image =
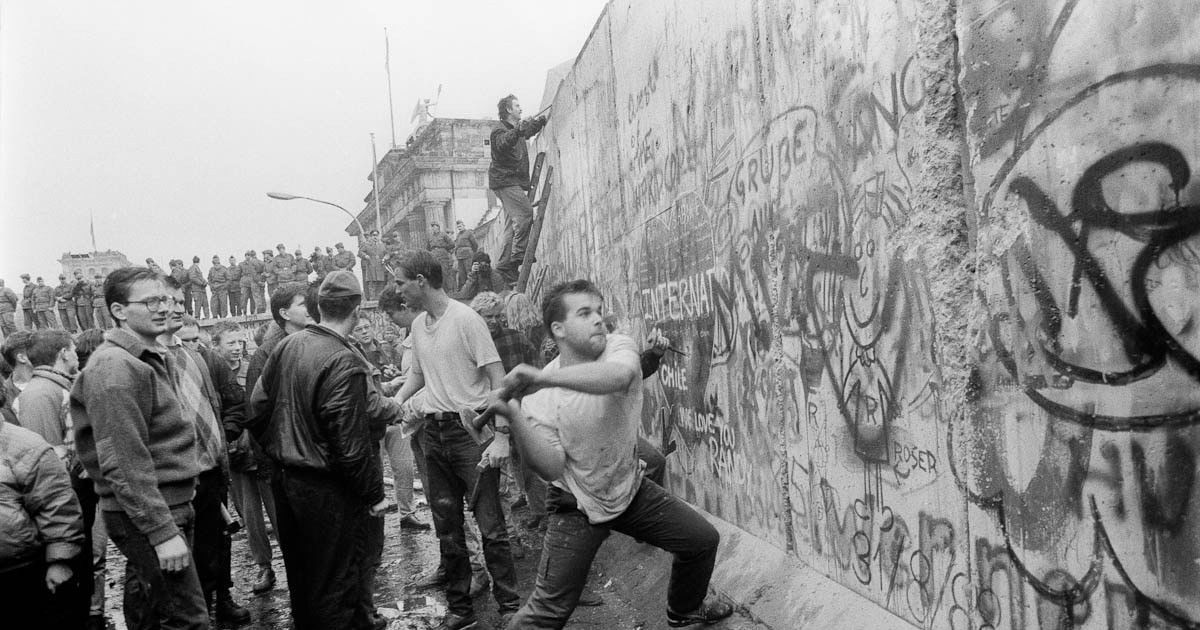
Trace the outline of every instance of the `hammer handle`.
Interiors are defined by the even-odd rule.
[[[480,413],[472,422],[473,427],[477,432],[484,426],[493,420],[495,416],[495,412],[490,408]],[[501,389],[499,396],[500,400],[507,402],[513,398],[520,395],[522,391],[511,389],[507,387]]]

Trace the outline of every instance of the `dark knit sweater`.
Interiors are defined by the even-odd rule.
[[[160,345],[148,345],[127,330],[119,328],[107,331],[104,343],[93,353],[86,367],[77,378],[71,393],[71,412],[75,429],[77,454],[95,484],[102,510],[124,512],[153,545],[159,544],[179,533],[170,512],[170,507],[190,502],[194,496],[195,480],[200,471],[195,426],[182,414],[170,374],[169,357]]]

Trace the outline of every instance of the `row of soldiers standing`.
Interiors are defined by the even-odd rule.
[[[27,273],[20,276],[24,284],[20,298],[0,280],[0,331],[6,337],[17,330],[14,315],[18,307],[22,310],[24,327],[29,330],[40,329],[63,328],[73,333],[91,328],[108,328],[112,325],[104,307],[103,276],[98,274],[91,280],[84,278],[81,270],[75,270],[73,280],[69,280],[65,274],[59,276],[60,283],[56,286],[47,285],[42,277],[36,277],[36,284]]]
[[[282,284],[293,282],[308,282],[315,272],[317,281],[323,279],[326,274],[336,269],[352,270],[356,263],[355,255],[344,249],[343,243],[337,243],[334,249],[317,247],[308,258],[298,248],[293,255],[287,252],[284,244],[278,244],[275,251],[268,249],[262,251],[262,258],[253,250],[246,251],[242,263],[230,255],[228,266],[222,264],[219,256],[214,255],[211,260],[212,265],[206,274],[201,268],[199,256],[193,256],[191,267],[185,269],[182,260],[170,260],[168,273],[183,287],[186,312],[198,318],[207,317],[220,318],[266,312],[266,297]],[[159,269],[152,259],[147,259],[147,265],[152,269]]]

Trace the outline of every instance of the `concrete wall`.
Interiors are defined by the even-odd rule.
[[[988,315],[977,349],[979,395],[958,435],[972,549],[971,580],[978,592],[978,621],[998,627],[1070,627],[1103,628],[1195,628],[1200,622],[1200,519],[1196,468],[1200,331],[1196,330],[1200,287],[1200,214],[1196,213],[1193,163],[1200,159],[1200,42],[1194,37],[1200,21],[1195,2],[1164,0],[1148,2],[1030,0],[1016,3],[968,2],[961,8],[962,94],[980,234],[978,287]]]
[[[1197,13],[1188,2],[913,0],[665,0],[610,3],[558,91],[550,123],[536,144],[554,167],[553,195],[531,287],[584,275],[600,284],[623,327],[637,335],[658,327],[687,355],[669,354],[646,399],[643,428],[667,451],[672,491],[793,557],[911,626],[938,628],[1183,627],[1200,616],[1195,507],[1196,331],[1197,254],[1190,241],[1200,223],[1187,206],[1189,163],[1197,149]]]

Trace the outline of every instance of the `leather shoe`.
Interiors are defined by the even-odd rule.
[[[431,529],[431,526],[427,523],[422,522],[410,515],[401,519],[399,525],[401,529],[415,530],[422,531],[427,531]]]
[[[585,590],[582,592],[577,604],[579,606],[592,607],[601,606],[605,603],[603,599],[600,595],[589,588],[585,587]]]
[[[249,622],[251,617],[249,610],[237,604],[232,598],[231,593],[227,590],[222,590],[217,593],[215,608],[215,616],[218,621],[223,623],[239,625]]]
[[[252,586],[252,592],[256,594],[263,594],[273,589],[276,583],[276,577],[273,570],[270,566],[260,567],[256,580]]]
[[[729,617],[733,614],[732,606],[725,602],[709,600],[704,602],[695,610],[688,613],[676,613],[668,608],[668,626],[673,627],[683,627],[695,624],[710,624]]]
[[[477,618],[473,612],[463,615],[448,612],[442,620],[435,630],[464,630],[470,628],[474,628],[477,624]]]

